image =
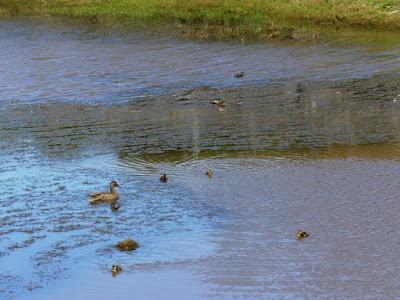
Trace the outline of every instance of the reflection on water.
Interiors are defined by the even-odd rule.
[[[312,148],[321,148],[336,144],[341,145],[352,145],[391,142],[399,143],[400,82],[398,77],[386,75],[365,79],[344,81],[331,83],[315,82],[308,82],[258,87],[244,87],[236,89],[198,89],[170,96],[150,97],[138,102],[108,106],[101,105],[65,104],[56,103],[48,104],[7,106],[0,110],[2,143],[7,148],[10,141],[23,147],[34,147],[53,157],[63,157],[115,153],[121,156],[129,154],[160,153],[178,150],[193,152],[223,150],[282,150]],[[211,99],[224,98],[227,105],[222,111],[210,103]]]
[[[14,27],[6,23],[0,30],[0,52],[5,59],[0,74],[0,102],[9,104],[0,107],[0,179],[2,183],[0,219],[0,299],[71,299],[70,290],[78,291],[75,298],[100,299],[114,297],[117,291],[121,299],[132,299],[132,291],[147,299],[158,299],[161,293],[170,299],[291,298],[396,298],[399,287],[397,272],[399,245],[396,238],[399,206],[397,199],[400,152],[400,82],[398,76],[398,49],[378,53],[354,48],[332,49],[325,45],[298,47],[209,43],[203,44],[127,35],[116,36],[84,31],[79,33],[45,28],[31,36],[33,29],[25,25]],[[109,205],[90,206],[86,198],[90,192],[106,189],[112,178],[120,183],[120,210],[111,212]],[[133,253],[119,253],[112,245],[125,238],[137,239],[141,246]],[[231,75],[238,70],[248,71],[244,66],[255,71],[239,83]],[[301,228],[311,232],[310,238],[300,242],[295,239],[295,231]],[[113,279],[109,268],[114,264],[122,265],[123,272]],[[209,102],[223,98],[227,107],[219,108]],[[169,177],[168,183],[161,184],[158,177],[165,172]],[[204,174],[209,167],[215,172],[211,179]],[[154,281],[161,282],[156,291]],[[275,64],[284,57],[284,64]],[[208,72],[215,65],[215,73]]]

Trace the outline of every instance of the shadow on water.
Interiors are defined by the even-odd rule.
[[[263,77],[259,83],[252,77],[238,85],[231,76],[241,64],[220,61],[221,70],[200,80],[210,66],[206,62],[214,56],[214,65],[231,50],[232,57],[241,57],[236,44],[196,44],[180,42],[173,50],[166,40],[137,43],[139,50],[130,48],[134,40],[124,41],[114,36],[93,39],[99,47],[91,52],[93,40],[68,38],[38,33],[39,41],[46,39],[50,42],[49,50],[28,35],[32,29],[22,27],[22,37],[1,31],[0,50],[8,55],[7,74],[0,74],[1,101],[8,104],[0,107],[0,179],[4,188],[0,197],[0,262],[3,266],[0,276],[0,296],[5,298],[64,299],[84,281],[86,288],[79,291],[79,298],[108,298],[120,290],[122,298],[130,299],[132,281],[140,296],[157,299],[153,282],[158,279],[165,295],[178,299],[250,297],[318,298],[322,294],[329,298],[352,298],[365,295],[375,298],[392,298],[400,286],[396,277],[399,249],[394,229],[400,226],[396,212],[400,209],[397,201],[400,148],[400,83],[395,55],[384,53],[378,63],[375,54],[364,54],[357,64],[352,61],[362,50],[349,49],[344,62],[334,50],[332,68],[318,60],[315,66],[301,59],[310,49],[269,48],[258,44],[249,46],[254,56],[248,62]],[[112,178],[120,183],[120,209],[112,212],[109,205],[90,206],[86,200],[88,193],[105,189]],[[160,68],[156,77],[146,71],[151,61],[160,67],[160,48],[165,58],[178,51],[184,61],[194,60],[195,66],[175,65],[183,74],[169,77],[170,69]],[[193,87],[183,83],[150,95],[129,88],[124,80],[136,72],[147,82],[142,87],[134,80],[129,83],[148,91],[153,80],[164,87],[187,76],[191,82],[199,80]],[[271,64],[260,63],[261,53],[293,58],[299,68],[292,77],[291,64],[266,70]],[[130,67],[108,70],[133,54],[147,49],[146,57],[133,72]],[[139,241],[141,247],[133,253],[119,253],[114,247],[115,242],[131,237]],[[76,58],[78,53],[93,53],[93,65],[83,67],[87,74],[71,72],[83,62]],[[299,227],[311,232],[310,238],[301,242],[295,241],[294,234]],[[104,67],[102,53],[112,54],[117,44],[121,52]],[[111,281],[110,266],[120,263],[123,273]],[[17,57],[30,57],[29,62],[12,59],[15,47],[21,51]],[[70,57],[61,59],[53,45],[59,45]],[[225,99],[225,108],[210,103],[215,99]],[[165,172],[170,177],[166,184],[159,182],[159,176]],[[196,75],[189,71],[205,64],[205,69]],[[181,279],[186,283],[176,290],[170,289]],[[209,167],[215,172],[212,179],[204,174]],[[111,78],[124,81],[103,86]],[[277,74],[286,80],[269,81]],[[194,57],[188,53],[200,46]]]

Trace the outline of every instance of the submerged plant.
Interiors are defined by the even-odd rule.
[[[116,248],[120,250],[121,251],[131,251],[136,250],[139,246],[139,245],[136,241],[129,239],[125,240],[123,240],[119,242],[116,244]]]

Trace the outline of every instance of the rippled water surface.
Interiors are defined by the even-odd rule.
[[[332,42],[267,44],[249,44],[187,41],[135,32],[120,33],[89,27],[50,26],[31,22],[2,21],[0,25],[0,177],[3,187],[0,197],[0,299],[161,299],[181,299],[352,298],[390,299],[399,297],[399,245],[397,237],[400,207],[398,199],[400,162],[400,45],[384,49],[374,44],[355,46]],[[112,178],[120,184],[120,210],[112,211],[109,205],[90,206],[86,199],[90,192],[105,189]],[[133,253],[119,253],[114,246],[120,239],[136,239],[141,246]],[[297,242],[294,232],[301,228],[311,233],[308,239]],[[113,279],[110,271],[112,264],[119,264],[124,271]],[[226,106],[218,107],[209,102],[224,98]],[[158,178],[166,172],[170,180],[164,185]],[[247,74],[241,79],[232,77],[238,70]],[[204,174],[210,167],[215,175],[210,179]]]
[[[255,44],[188,42],[162,36],[151,36],[140,33],[106,31],[90,27],[67,27],[56,24],[52,26],[23,22],[1,22],[0,27],[0,56],[2,60],[0,76],[0,96],[2,101],[13,103],[59,101],[96,102],[112,103],[126,101],[142,96],[173,92],[181,88],[192,88],[206,85],[214,87],[243,85],[256,83],[261,84],[278,81],[301,80],[305,78],[314,80],[339,79],[369,76],[378,72],[398,72],[400,63],[400,50],[394,46],[380,51],[373,51],[377,44],[360,46],[344,47],[336,42],[302,46],[295,44]],[[247,75],[239,80],[234,78],[233,73],[243,70]],[[400,40],[400,35],[389,35],[387,39]]]

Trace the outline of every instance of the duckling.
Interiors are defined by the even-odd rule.
[[[211,169],[208,169],[207,173],[206,171],[206,175],[210,178],[212,178],[213,174],[212,170]]]
[[[119,194],[116,190],[117,186],[118,188],[119,186],[117,182],[113,180],[110,184],[110,192],[99,192],[93,193],[90,195],[88,200],[91,204],[103,202],[115,203],[118,199],[119,198]]]
[[[308,237],[309,235],[310,234],[302,230],[298,230],[296,234],[296,238],[299,240],[301,240]]]
[[[122,273],[122,268],[118,265],[113,265],[112,268],[112,276],[114,277],[120,273],[121,271]]]
[[[234,77],[236,78],[240,78],[244,76],[246,74],[243,72],[239,72],[235,74]]]
[[[164,183],[166,183],[168,179],[166,175],[167,174],[163,174],[160,178],[160,181]]]
[[[210,103],[220,106],[218,107],[225,107],[226,105],[224,100],[223,99],[219,99],[218,100],[214,100]]]

